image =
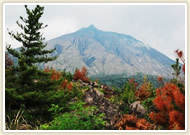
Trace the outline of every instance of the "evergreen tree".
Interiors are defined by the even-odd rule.
[[[171,67],[172,67],[174,71],[173,75],[175,75],[175,78],[177,82],[180,74],[181,67],[179,63],[179,59],[177,57],[176,59],[176,63],[171,65]]]
[[[39,22],[40,19],[43,13],[44,7],[42,7],[38,5],[33,10],[27,9],[29,8],[25,5],[26,12],[27,14],[27,18],[19,17],[23,21],[24,25],[20,23],[17,20],[17,25],[24,31],[20,33],[16,32],[16,33],[11,31],[9,33],[13,38],[22,43],[22,48],[21,46],[20,51],[17,51],[9,46],[8,48],[7,46],[7,51],[15,57],[18,58],[19,69],[18,69],[20,73],[19,76],[19,83],[23,89],[24,86],[27,90],[27,87],[31,86],[34,79],[37,74],[37,69],[36,64],[38,63],[51,61],[56,59],[56,56],[52,57],[49,55],[56,49],[49,50],[45,50],[46,45],[44,42],[45,39],[41,33],[40,30],[48,26],[46,24],[44,27],[43,23]]]
[[[10,45],[7,48],[7,52],[18,59],[18,66],[14,68],[14,74],[11,75],[10,72],[6,74],[6,112],[10,112],[9,114],[10,116],[14,109],[17,110],[24,106],[27,111],[28,109],[30,120],[34,118],[34,115],[37,119],[37,116],[33,114],[38,114],[40,117],[48,114],[48,108],[51,106],[49,105],[57,99],[53,98],[56,96],[56,82],[50,80],[50,73],[43,72],[43,71],[38,69],[37,64],[55,60],[58,57],[50,55],[55,51],[55,48],[50,50],[45,50],[46,45],[48,44],[44,43],[45,38],[41,32],[41,30],[48,26],[40,22],[40,19],[43,14],[44,8],[38,5],[31,11],[26,5],[25,7],[27,15],[27,18],[20,17],[23,23],[16,22],[18,26],[22,29],[21,33],[10,31],[9,35],[21,43],[22,43],[22,47],[19,48],[19,51],[12,49]],[[9,80],[12,80],[11,85]],[[14,82],[13,80],[14,77]]]

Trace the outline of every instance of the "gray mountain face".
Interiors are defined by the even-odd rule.
[[[47,49],[51,49],[56,47],[56,52],[52,55],[58,55],[58,57],[55,61],[49,62],[44,65],[58,69],[65,69],[68,71],[74,72],[77,68],[81,69],[84,65],[87,68],[89,75],[102,75],[123,74],[132,75],[138,73],[136,72],[141,72],[145,74],[159,75],[167,77],[171,75],[172,70],[170,65],[174,63],[174,61],[168,58],[168,57],[140,41],[128,35],[121,34],[114,32],[107,32],[97,29],[94,25],[90,25],[89,27],[81,29],[73,33],[61,36],[52,40],[48,41]]]

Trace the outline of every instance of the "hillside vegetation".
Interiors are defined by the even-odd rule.
[[[43,14],[44,8],[37,5],[32,11],[25,6],[28,18],[20,17],[24,24],[17,22],[18,26],[24,31],[20,33],[9,32],[10,36],[23,44],[19,52],[8,45],[5,57],[5,122],[7,130],[185,130],[185,77],[180,75],[185,73],[185,62],[182,51],[176,49],[177,58],[175,63],[171,65],[173,72],[173,79],[167,79],[161,76],[154,77],[141,74],[122,79],[116,76],[111,76],[97,80],[93,78],[93,80],[88,77],[88,72],[86,68],[76,69],[74,73],[54,69],[48,65],[44,69],[40,69],[37,65],[40,63],[46,63],[49,61],[53,61],[58,57],[51,54],[57,49],[45,50],[46,44],[44,42],[45,39],[39,31],[47,26],[39,21],[40,18]],[[9,54],[10,54],[18,59],[18,65],[15,65]],[[179,61],[184,62],[182,67]],[[142,77],[144,79],[137,80]]]

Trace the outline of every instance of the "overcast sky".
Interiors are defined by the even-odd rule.
[[[73,32],[83,27],[87,27],[92,24],[99,29],[105,31],[109,31],[121,33],[133,36],[135,38],[147,44],[163,53],[169,57],[175,60],[175,56],[174,52],[176,49],[185,50],[185,5],[44,5],[44,13],[41,20],[44,24],[48,24],[48,27],[44,30],[43,30],[46,40],[49,40],[58,36]],[[7,32],[7,28],[14,31],[20,31],[20,29],[16,23],[17,20],[21,21],[18,16],[26,17],[25,9],[23,5],[22,6],[16,5],[5,5],[5,42],[12,45],[12,47],[17,47],[21,44],[11,39]],[[35,6],[29,6],[31,8]]]

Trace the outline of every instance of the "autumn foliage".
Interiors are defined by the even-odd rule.
[[[68,80],[64,79],[66,80],[62,81],[61,86],[61,88],[67,88],[69,91],[72,90],[72,83],[70,82],[69,84]]]
[[[44,72],[50,72],[49,66],[48,66],[44,68]]]
[[[143,118],[138,118],[134,115],[124,114],[120,120],[115,124],[115,127],[120,130],[151,130],[155,129],[155,125],[148,122]]]
[[[167,129],[172,130],[184,130],[185,128],[185,97],[184,86],[184,82],[179,82],[178,80],[178,76],[180,73],[181,67],[178,63],[179,59],[183,62],[182,72],[183,71],[185,75],[185,61],[184,56],[182,51],[178,50],[176,50],[175,53],[176,53],[178,57],[176,60],[176,64],[173,64],[172,67],[175,70],[177,78],[176,76],[176,80],[178,81],[171,83],[165,83],[163,87],[156,90],[156,97],[153,101],[153,102],[155,106],[158,111],[156,112],[151,112],[149,115],[150,119],[154,121],[156,124],[161,125]],[[161,80],[163,79],[158,79]]]
[[[44,72],[51,72],[51,80],[53,81],[54,80],[58,80],[62,77],[61,73],[52,68],[53,69],[49,69],[49,67],[45,67],[44,70]]]
[[[182,51],[177,49],[176,51],[175,51],[177,55],[183,63],[182,71],[185,73],[185,60],[184,55]]]
[[[158,76],[157,79],[158,82],[160,82],[164,83],[163,78],[164,77]]]
[[[151,96],[153,88],[150,82],[149,83],[146,77],[144,77],[144,81],[142,85],[140,85],[139,89],[135,92],[135,96],[140,100],[141,100],[141,101],[146,99]]]
[[[156,112],[151,112],[149,115],[150,119],[152,119],[156,124],[164,126],[166,129],[173,130],[184,130],[185,128],[185,101],[184,84],[177,81],[176,83],[165,83],[163,87],[156,90],[156,97],[153,101],[153,102],[155,106],[158,111]],[[179,59],[177,59],[176,58],[177,63],[180,59],[183,63],[182,71],[183,71],[185,75],[185,61],[184,56],[182,51],[178,50],[174,51],[177,55]],[[176,72],[176,76],[180,74],[181,67],[177,65],[178,63],[171,65]],[[178,78],[179,77],[176,77],[176,81]]]
[[[64,79],[66,80],[62,81],[61,86],[62,88],[66,88],[66,87],[68,84],[68,80]]]
[[[134,89],[135,91],[138,85],[137,81],[136,83],[135,80],[136,79],[132,78],[131,79],[130,78],[128,82],[132,85],[134,86]]]
[[[67,88],[69,91],[72,90],[72,83],[70,82],[67,86]]]
[[[44,68],[44,72],[50,72],[51,74],[51,78],[52,82],[54,80],[59,80],[62,79],[60,78],[64,76],[60,73],[62,72],[59,72],[52,68],[53,69],[49,69],[49,67],[48,66]],[[67,88],[69,91],[72,90],[73,85],[72,85],[71,81],[70,83],[67,79],[64,79],[61,83],[61,84],[59,88],[63,89]]]
[[[51,74],[51,80],[59,80],[61,77],[61,73],[56,71],[55,69],[52,69]]]
[[[89,78],[87,76],[88,72],[87,74],[87,69],[84,67],[82,67],[81,71],[78,69],[77,68],[74,74],[74,78],[73,76],[74,80],[81,80],[85,82],[88,82],[89,80]]]
[[[181,92],[177,85],[176,85],[172,83],[166,83],[163,88],[158,88],[156,91],[156,98],[152,101],[159,112],[151,112],[149,116],[155,123],[159,125],[163,125],[167,126],[167,129],[174,130],[184,130],[185,126],[185,97]]]

